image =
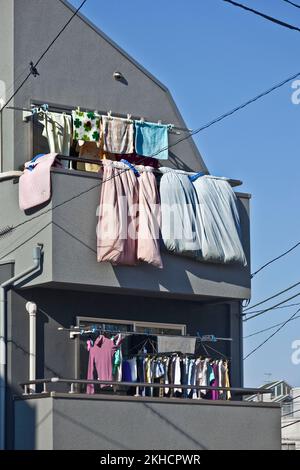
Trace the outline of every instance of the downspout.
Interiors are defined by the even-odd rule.
[[[19,281],[30,275],[35,271],[41,267],[41,254],[42,246],[36,246],[33,251],[33,265],[27,269],[0,285],[0,450],[5,450],[5,436],[6,418],[5,414],[6,410],[6,363],[7,365],[6,356],[7,349],[6,338],[6,329],[7,307],[7,292]]]
[[[26,309],[29,315],[29,381],[33,381],[36,380],[36,323],[37,305],[32,302],[26,302]],[[35,385],[31,385],[31,391],[35,391]]]

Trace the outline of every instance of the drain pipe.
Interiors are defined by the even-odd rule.
[[[29,381],[36,381],[36,323],[37,305],[32,302],[26,302],[26,309],[29,315]],[[35,385],[31,385],[31,391],[35,393]]]
[[[7,293],[18,281],[25,280],[25,278],[41,267],[41,261],[42,245],[37,245],[33,251],[33,265],[29,268],[0,285],[0,450],[5,450],[5,436],[6,418],[5,414],[6,410],[6,363],[7,365],[6,356],[6,329],[7,307]]]

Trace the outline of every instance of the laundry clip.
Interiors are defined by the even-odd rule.
[[[109,119],[112,119],[112,111],[111,110],[107,112],[107,115]]]
[[[121,162],[128,166],[134,173],[137,177],[140,177],[140,173],[139,172],[131,163],[124,159],[122,159]]]
[[[143,117],[141,117],[140,120],[141,123],[144,123],[145,122],[145,118]]]
[[[130,124],[132,122],[132,118],[131,120],[132,116],[131,114],[127,114],[127,120]]]
[[[188,177],[191,182],[193,182],[197,180],[199,178],[205,175],[205,173],[203,172],[199,172],[193,175],[191,175]]]

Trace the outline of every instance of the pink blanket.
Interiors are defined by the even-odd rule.
[[[57,154],[55,153],[51,153],[38,158],[34,163],[30,162],[26,162],[24,172],[19,181],[19,206],[21,210],[27,210],[40,205],[50,200],[51,196],[51,178],[50,171],[52,166],[54,165]],[[28,168],[33,166],[32,171]]]

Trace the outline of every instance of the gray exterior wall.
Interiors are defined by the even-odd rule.
[[[24,224],[5,237],[0,238],[0,261],[13,256],[15,260],[17,273],[26,268],[32,264],[32,249],[38,243],[44,244],[44,255],[43,270],[40,276],[31,279],[27,286],[50,285],[63,285],[75,289],[83,285],[102,291],[121,289],[125,292],[138,293],[148,295],[174,296],[192,299],[195,295],[207,298],[245,299],[250,297],[250,238],[249,215],[249,196],[239,195],[239,207],[242,225],[242,235],[244,247],[248,262],[246,267],[200,263],[189,258],[163,253],[164,269],[158,269],[144,263],[136,267],[114,267],[107,263],[96,263],[96,233],[97,219],[96,214],[100,196],[100,180],[95,176],[79,172],[67,173],[56,171],[52,171],[52,201],[44,207],[25,214],[18,207],[18,184],[12,180],[0,182],[0,200],[6,203],[0,205],[0,219],[2,227]],[[91,188],[94,189],[51,211],[54,207]],[[37,218],[44,210],[49,212]]]
[[[174,403],[165,401],[140,399],[95,399],[73,398],[58,396],[53,397],[19,401],[15,402],[16,412],[16,449],[95,450],[176,450],[180,449],[197,450],[280,450],[280,409],[278,405],[231,403],[209,403],[202,401],[191,403],[185,400]]]
[[[16,106],[29,107],[32,102],[46,103],[69,107],[79,107],[106,112],[111,110],[116,114],[129,114],[155,122],[160,121],[187,128],[167,88],[163,85],[140,65],[81,15],[75,18],[41,63],[39,69],[41,76],[35,79],[31,77],[11,104]],[[0,0],[0,9],[6,28],[0,28],[0,56],[5,61],[0,69],[0,80],[3,80],[8,88],[21,72],[25,70],[31,60],[36,61],[72,14],[73,10],[68,3],[60,0],[26,0],[26,9],[23,0]],[[32,139],[31,126],[22,121],[22,113],[4,110],[4,119],[3,166],[5,170],[16,169],[25,161],[30,160],[32,152]],[[189,139],[173,148],[168,165],[189,169],[206,171],[206,167],[193,141]],[[120,71],[126,79],[127,84],[116,81],[113,77],[114,71]],[[171,136],[171,143],[179,138],[175,135]]]

